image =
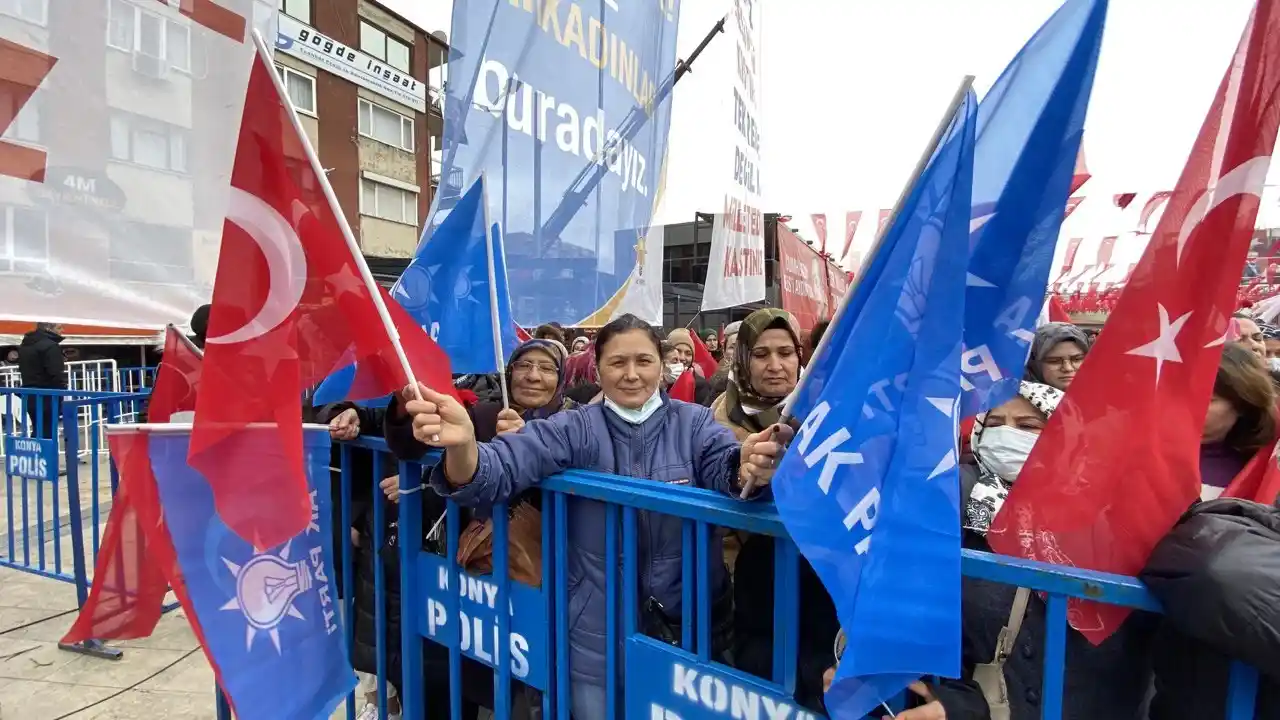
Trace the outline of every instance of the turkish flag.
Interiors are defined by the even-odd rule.
[[[811,214],[811,219],[820,242],[821,252],[826,254],[827,244],[827,219],[824,213]]]
[[[1068,194],[1073,195],[1091,178],[1091,174],[1087,168],[1084,151],[1083,143],[1078,152],[1074,169],[1072,183]]]
[[[193,412],[196,408],[196,390],[200,377],[203,359],[202,352],[183,334],[170,324],[166,330],[166,337],[162,358],[148,404],[148,422],[155,423],[169,422],[173,414],[181,412]]]
[[[718,370],[719,364],[711,353],[706,347],[701,337],[695,332],[690,332],[693,339],[694,353],[693,363],[701,370],[704,378],[710,378]]]
[[[522,327],[517,324],[515,329],[517,340],[521,343],[523,343],[533,339],[532,336]]]
[[[693,371],[690,369],[684,371],[676,380],[668,390],[668,394],[670,398],[690,403],[694,403],[695,393],[695,380]]]
[[[1258,2],[1165,212],[1106,326],[1057,410],[1047,424],[987,536],[998,552],[1059,564],[1132,576],[1142,569],[1152,550],[1200,494],[1199,454],[1202,429],[1243,265],[1253,232],[1261,192],[1280,124],[1280,104],[1273,102],[1280,90],[1280,0]],[[1096,644],[1110,636],[1129,614],[1130,609],[1071,600],[1068,616],[1072,626]]]
[[[375,292],[363,258],[344,234],[339,216],[324,194],[326,180],[313,163],[305,137],[299,132],[272,65],[260,46],[250,75],[239,133],[206,342],[204,367],[188,461],[209,480],[221,520],[242,539],[262,549],[281,544],[304,530],[313,512],[304,473],[301,405],[303,392],[327,376],[345,357],[360,364],[362,373],[372,373],[388,391],[407,385],[395,345],[379,312],[380,293]],[[275,433],[245,432],[252,422],[275,425]],[[261,443],[270,441],[283,452],[268,452]]]
[[[164,524],[155,485],[137,463],[148,464],[146,453],[133,453],[130,447],[118,446],[117,441],[128,442],[113,435],[109,441],[120,479],[95,562],[94,582],[74,624],[62,641],[69,644],[91,639],[118,640],[146,637],[152,633],[162,613],[164,599],[169,588],[165,566],[174,556],[167,532],[152,533]],[[201,352],[171,324],[167,329],[163,355],[148,405],[148,422],[165,424],[175,412],[194,411],[203,362]]]
[[[842,260],[848,256],[853,243],[860,220],[862,215],[862,211],[848,211],[846,214],[846,236],[843,250],[840,257]]]

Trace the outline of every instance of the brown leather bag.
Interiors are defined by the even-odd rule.
[[[508,526],[508,576],[512,580],[540,588],[542,580],[542,543],[541,514],[538,509],[527,503],[521,502],[511,510]],[[493,574],[493,520],[473,520],[459,537],[458,563],[466,570],[474,574]]]

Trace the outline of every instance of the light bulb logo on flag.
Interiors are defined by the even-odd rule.
[[[278,627],[286,616],[302,620],[306,619],[294,605],[294,601],[313,586],[306,561],[289,562],[290,544],[286,544],[277,556],[268,552],[256,553],[246,564],[240,565],[225,557],[220,559],[236,579],[236,595],[220,609],[241,612],[248,624],[246,635],[246,650],[250,650],[259,632],[265,632],[270,638],[278,654],[282,651]]]

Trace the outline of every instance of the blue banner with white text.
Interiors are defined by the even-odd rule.
[[[488,218],[503,228],[513,312],[517,323],[528,327],[545,322],[594,325],[606,322],[643,250],[643,239],[656,206],[670,120],[669,87],[674,67],[679,4],[676,0],[618,1],[454,0],[441,181],[425,237],[482,172],[488,177]]]

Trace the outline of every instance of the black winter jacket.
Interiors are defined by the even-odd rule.
[[[1254,717],[1260,720],[1280,719],[1280,509],[1238,499],[1219,499],[1195,505],[1154,550],[1140,578],[1161,601],[1166,612],[1154,655],[1157,693],[1151,705],[1150,720],[1224,717],[1230,664],[1232,658],[1254,665],[1261,674]]]
[[[18,350],[18,364],[23,386],[31,388],[60,389],[68,388],[65,361],[60,347],[63,337],[55,332],[42,328],[38,328],[25,334]]]

